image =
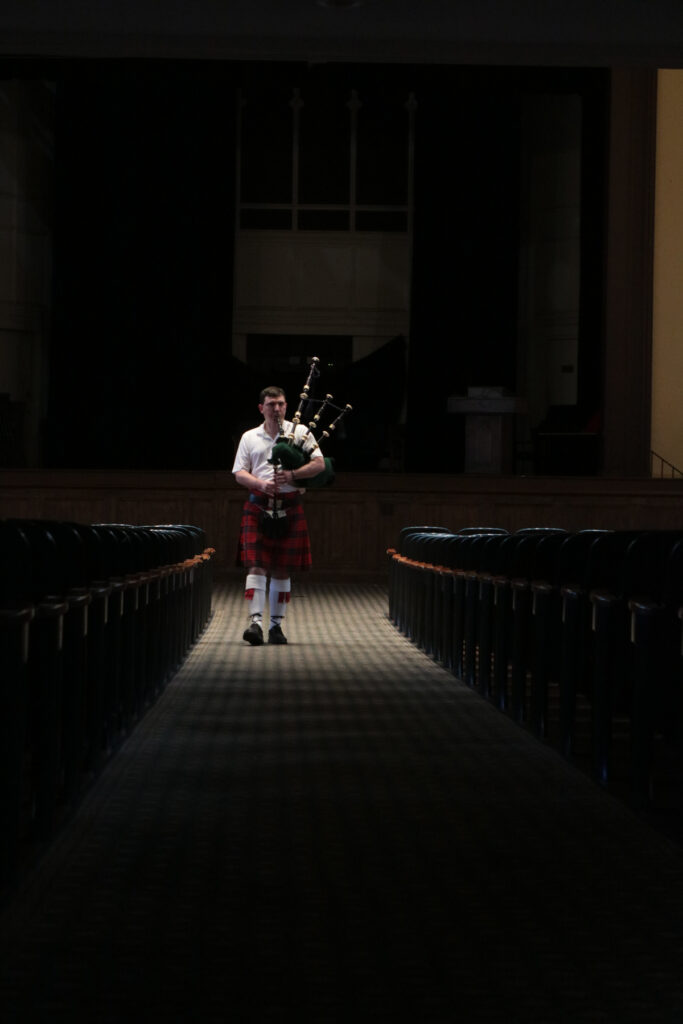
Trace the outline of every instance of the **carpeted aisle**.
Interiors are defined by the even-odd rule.
[[[326,586],[308,582],[297,586],[286,625],[289,646],[250,648],[241,641],[245,609],[238,584],[216,589],[214,617],[183,668],[90,790],[80,808],[1,916],[0,1013],[1,1020],[117,1024],[137,1020],[220,1022],[316,1022],[334,1024],[359,1021],[668,1024],[683,1020],[683,853],[412,646],[388,623],[384,590],[377,586]]]

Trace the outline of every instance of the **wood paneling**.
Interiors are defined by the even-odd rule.
[[[512,531],[530,525],[554,525],[574,530],[592,527],[623,528],[683,528],[683,480],[619,480],[611,478],[474,477],[457,475],[369,474],[340,474],[332,488],[309,492],[305,499],[314,556],[313,575],[339,579],[385,579],[387,564],[386,550],[395,544],[401,527],[408,525],[440,525],[454,531],[470,525],[502,526]],[[244,491],[235,484],[230,473],[119,473],[23,470],[0,470],[0,516],[140,524],[185,523],[202,526],[210,544],[217,549],[216,569],[225,573],[237,573],[234,563]]]

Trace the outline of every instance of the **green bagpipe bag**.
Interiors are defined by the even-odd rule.
[[[284,441],[279,441],[274,446],[269,461],[273,463],[279,462],[283,469],[295,470],[310,462],[310,456],[303,452],[302,449]],[[323,457],[325,468],[315,476],[301,482],[306,489],[319,489],[332,484],[335,478],[334,461],[328,457]]]

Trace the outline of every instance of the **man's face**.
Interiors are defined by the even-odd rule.
[[[265,422],[270,426],[277,425],[280,419],[284,419],[286,414],[286,400],[284,394],[276,397],[266,397],[264,403],[259,406],[259,410],[264,417]]]

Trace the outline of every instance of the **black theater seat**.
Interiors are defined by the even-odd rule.
[[[12,882],[17,870],[22,833],[21,804],[25,781],[25,750],[28,731],[30,626],[35,616],[31,584],[31,553],[28,540],[18,525],[0,522],[0,662],[0,810],[0,886]]]
[[[454,533],[438,528],[406,528],[394,553],[389,595],[395,623],[416,645],[540,738],[557,745],[565,757],[587,768],[601,785],[612,785],[616,766],[630,777],[634,802],[643,807],[651,802],[658,755],[680,763],[679,773],[683,779],[683,531],[589,529],[573,532],[555,526],[526,527],[508,535],[503,529],[472,526]],[[629,761],[625,767],[622,743],[627,730]],[[585,746],[579,752],[579,734]]]
[[[83,608],[77,600],[71,604],[65,595],[80,578],[78,558],[72,566],[67,553],[60,548],[54,524],[46,520],[10,520],[26,537],[31,553],[31,573],[30,594],[36,613],[31,628],[28,668],[28,701],[27,760],[29,779],[31,830],[36,837],[45,838],[53,833],[56,821],[59,803],[74,781],[73,760],[76,756],[80,721],[77,710],[82,704],[84,683],[76,650],[77,638],[82,624]],[[72,687],[66,688],[64,678],[65,664],[75,668],[76,675]]]
[[[556,576],[552,599],[554,619],[551,625],[554,646],[550,652],[550,658],[555,651],[553,662],[545,667],[559,687],[557,738],[558,747],[568,759],[573,758],[575,751],[577,696],[579,692],[586,693],[586,687],[583,682],[587,678],[588,636],[590,629],[590,607],[588,595],[589,557],[590,548],[597,539],[612,531],[598,529],[586,529],[569,534],[560,545],[555,566]]]
[[[592,724],[592,769],[597,780],[604,785],[609,784],[612,767],[612,744],[615,718],[627,719],[629,712],[627,647],[624,639],[628,636],[629,624],[625,568],[628,550],[633,542],[643,535],[643,531],[614,531],[597,539],[589,550],[586,585],[591,612],[591,628],[589,636],[590,665],[587,683],[591,708]]]
[[[21,859],[22,844],[48,840],[92,778],[161,691],[208,620],[211,609],[211,551],[202,528],[189,526],[139,527],[117,523],[81,524],[57,520],[14,519],[0,521],[0,700],[0,875],[5,881],[14,875]]]
[[[423,550],[422,539],[432,534],[440,534],[451,535],[451,531],[444,527],[426,525],[405,527],[400,531],[397,547],[388,549],[390,558],[389,581],[389,613],[392,620],[399,630],[412,639],[415,634],[416,625],[415,619],[419,588],[422,584],[419,568],[420,556]]]
[[[626,669],[622,698],[629,720],[635,802],[644,807],[650,801],[656,740],[658,736],[673,741],[674,748],[678,747],[680,724],[681,681],[679,673],[680,659],[675,653],[680,637],[676,624],[677,607],[683,592],[681,581],[683,531],[646,531],[629,545],[624,559],[621,597],[625,603],[625,630],[619,639],[625,649],[622,661]]]
[[[493,696],[493,674],[495,594],[494,579],[500,567],[498,552],[509,533],[497,531],[487,536],[482,547],[477,576],[478,586],[476,619],[477,617],[477,645],[479,653],[476,684],[482,695],[488,699]]]

